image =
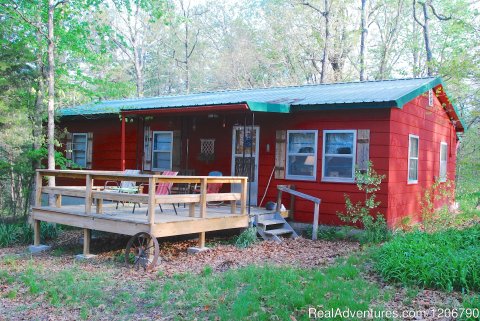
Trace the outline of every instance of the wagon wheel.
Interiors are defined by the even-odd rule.
[[[125,255],[125,261],[126,265],[132,264],[130,258],[130,254],[133,254],[133,267],[137,270],[139,270],[141,266],[144,270],[144,271],[151,270],[157,263],[159,255],[159,244],[156,238],[150,234],[146,232],[140,232],[131,237],[127,244]]]

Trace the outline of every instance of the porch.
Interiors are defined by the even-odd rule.
[[[127,174],[123,172],[107,171],[61,170],[37,170],[35,204],[32,208],[31,217],[34,223],[34,245],[40,245],[40,221],[56,223],[83,228],[85,237],[84,248],[84,256],[89,254],[90,230],[96,230],[127,235],[135,235],[141,232],[149,233],[153,238],[198,233],[200,249],[205,246],[205,232],[248,227],[249,219],[247,208],[247,177],[171,176],[136,174]],[[191,184],[199,185],[199,193],[156,195],[156,183]],[[132,194],[104,189],[104,181],[131,181],[144,184],[145,192]],[[238,184],[242,187],[238,193],[207,193],[207,184]],[[67,179],[75,182],[74,186],[43,186],[44,178],[49,176]],[[83,200],[82,204],[66,205],[62,200],[63,196],[75,197]],[[55,206],[41,204],[43,193],[55,196]],[[209,206],[209,202],[224,202],[224,206]],[[178,206],[175,214],[172,203]]]

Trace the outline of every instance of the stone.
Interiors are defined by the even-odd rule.
[[[209,248],[207,247],[190,247],[187,249],[187,253],[190,254],[196,254],[209,250]]]
[[[30,245],[28,246],[28,250],[31,254],[35,254],[47,251],[51,249],[51,246],[45,245],[39,244],[41,245],[36,246],[34,245]]]
[[[83,255],[85,254],[79,254],[75,256],[75,259],[78,260],[88,260],[93,259],[97,257],[97,255],[91,254]]]

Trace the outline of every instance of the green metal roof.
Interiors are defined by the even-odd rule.
[[[116,114],[122,111],[177,108],[183,108],[187,111],[189,107],[205,107],[205,109],[221,105],[225,106],[239,104],[246,104],[250,110],[257,112],[271,112],[288,113],[292,111],[373,107],[390,108],[394,107],[401,108],[410,100],[442,83],[441,79],[437,77],[429,77],[425,78],[417,78],[371,81],[338,83],[311,85],[223,91],[199,93],[183,95],[104,101],[57,110],[57,115],[61,117],[66,116],[83,116],[109,114]]]

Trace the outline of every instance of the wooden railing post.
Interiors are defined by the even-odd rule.
[[[42,193],[43,179],[43,175],[39,172],[37,170],[36,175],[36,179],[35,184],[36,182],[35,201],[35,205],[36,207],[40,207],[41,206],[42,198]]]
[[[200,192],[200,205],[199,203],[200,209],[200,217],[205,219],[206,215],[206,210],[207,182],[207,178],[203,178],[201,179]],[[205,232],[200,232],[199,235],[198,247],[200,248],[204,248],[205,246]]]
[[[242,215],[246,215],[247,213],[247,201],[248,183],[247,185],[248,179],[243,177],[241,185],[241,213]]]
[[[39,208],[42,204],[42,193],[43,179],[43,175],[39,172],[37,170],[36,174],[35,185],[36,183],[35,197],[35,201],[34,205]],[[40,244],[40,221],[35,219],[33,216],[34,241],[34,246],[39,246]]]
[[[200,193],[200,216],[201,218],[205,218],[206,216],[206,206],[207,186],[207,180],[206,178],[202,178],[201,180]]]
[[[276,212],[279,213],[281,212],[282,200],[282,192],[279,188],[277,195]]]
[[[319,210],[319,203],[315,203],[314,206],[314,215],[312,233],[312,240],[317,240],[318,228]]]
[[[92,186],[93,182],[92,178],[90,174],[87,174],[86,177],[86,185],[85,204],[85,213],[88,214],[86,215],[91,214],[92,200]]]
[[[149,180],[148,203],[148,220],[151,230],[155,222],[155,209],[156,205],[155,198],[156,183],[156,179],[150,176]]]

